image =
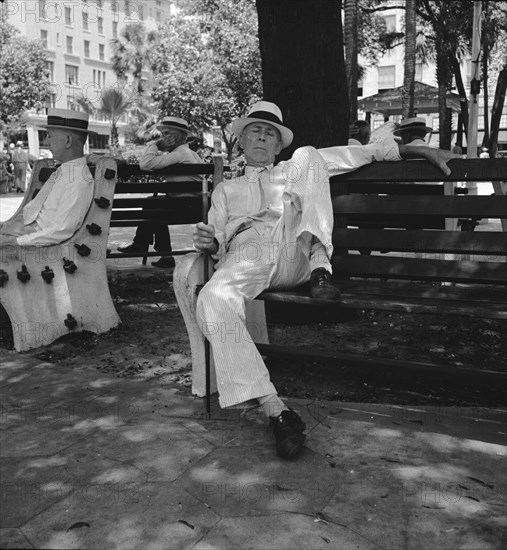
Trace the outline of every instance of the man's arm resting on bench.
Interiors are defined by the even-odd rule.
[[[448,161],[453,159],[462,158],[462,155],[457,154],[447,150],[437,149],[425,146],[415,146],[400,144],[398,146],[400,155],[403,159],[420,158],[424,158],[439,168],[446,176],[450,175],[451,171],[447,164]]]

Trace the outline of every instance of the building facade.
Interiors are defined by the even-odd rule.
[[[112,68],[111,59],[113,53],[111,41],[119,36],[123,26],[140,21],[149,29],[154,28],[174,12],[176,6],[167,0],[58,0],[5,0],[1,7],[4,20],[17,27],[22,35],[39,40],[42,48],[46,50],[51,83],[49,97],[44,108],[29,113],[27,127],[28,141],[30,153],[38,157],[42,152],[42,139],[45,134],[36,128],[45,121],[45,115],[48,107],[78,109],[77,99],[84,97],[96,108],[100,105],[102,90],[116,86],[128,96],[135,94],[132,80],[119,81]],[[110,124],[102,115],[91,116],[90,128],[98,133],[89,142],[90,150],[106,151],[109,143]],[[119,125],[121,143],[123,138],[122,129],[126,122],[127,114]]]
[[[359,84],[359,99],[363,99],[383,91],[403,86],[404,74],[404,46],[398,46],[381,57],[377,67],[366,69],[363,79]],[[417,112],[417,116],[425,119],[427,125],[434,131],[425,138],[430,145],[438,146],[439,119],[437,104],[434,111]],[[423,64],[417,61],[415,69],[415,80],[424,84],[437,87],[436,70],[435,64]],[[404,32],[404,11],[395,9],[382,12],[387,31]],[[507,151],[507,104],[501,119],[498,146],[499,151]],[[477,142],[480,148],[484,133],[484,96],[482,88],[478,98],[479,105],[478,136]],[[472,65],[469,57],[462,65],[461,70],[468,99],[470,100],[470,84],[472,77]],[[453,110],[452,123],[453,137],[451,142],[454,143],[459,111],[455,101],[447,104]],[[371,124],[372,130],[384,124],[384,113],[372,111],[371,116]],[[488,105],[490,121],[494,97],[494,90],[490,90]],[[389,116],[391,121],[400,122],[401,114]],[[367,113],[363,112],[359,116],[365,117]],[[465,137],[462,145],[467,146]],[[458,94],[454,86],[452,92]]]

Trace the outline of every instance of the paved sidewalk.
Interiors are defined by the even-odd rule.
[[[215,402],[211,421],[203,415],[202,402],[163,376],[147,379],[119,378],[98,372],[93,365],[76,371],[36,360],[26,355],[3,351],[0,356],[1,423],[1,483],[0,548],[159,549],[387,549],[506,549],[507,411],[503,409],[416,407],[301,401],[288,402],[301,412],[309,430],[303,455],[294,463],[277,458],[269,428],[255,412],[242,417],[238,411],[221,412]]]

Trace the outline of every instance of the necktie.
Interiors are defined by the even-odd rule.
[[[47,181],[42,187],[34,199],[27,203],[23,209],[23,221],[25,225],[29,225],[35,221],[44,203],[52,189],[56,181],[61,175],[61,166],[56,171]]]

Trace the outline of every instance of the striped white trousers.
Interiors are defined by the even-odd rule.
[[[251,227],[233,238],[225,258],[200,292],[197,303],[196,315],[203,333],[209,340],[213,351],[220,405],[227,407],[252,399],[275,393],[276,389],[270,380],[268,371],[253,341],[251,334],[255,337],[256,326],[245,326],[246,305],[264,290],[289,288],[302,284],[308,280],[312,269],[319,267],[329,267],[329,260],[332,251],[331,240],[333,217],[328,177],[324,161],[314,148],[306,147],[297,150],[290,161],[298,163],[300,176],[294,181],[287,181],[283,197],[283,217],[273,220],[255,221]],[[316,236],[320,237],[316,247]]]

